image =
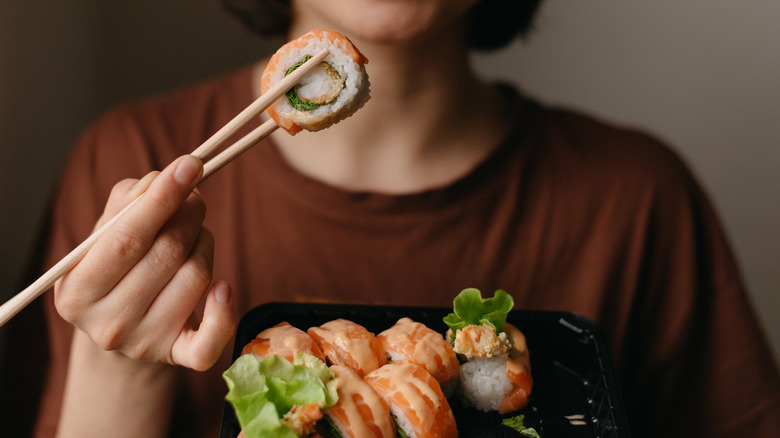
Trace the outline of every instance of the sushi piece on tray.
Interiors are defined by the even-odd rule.
[[[458,436],[456,421],[450,406],[437,381],[422,367],[411,362],[403,360],[385,365],[366,376],[365,379],[387,403],[400,431],[406,436],[412,438],[452,438]]]
[[[419,322],[414,321],[407,317],[400,319],[390,328],[378,334],[377,338],[390,361],[408,360],[423,367],[444,387],[455,382],[458,376],[458,360],[451,344],[445,340],[442,334]]]
[[[324,354],[311,337],[305,332],[291,325],[287,322],[282,322],[273,327],[266,329],[261,332],[251,341],[243,347],[241,354],[252,354],[256,356],[260,359],[264,359],[276,355],[282,356],[289,361],[293,362],[300,352],[305,352],[310,354],[325,362]]]
[[[363,380],[350,368],[339,365],[332,365],[330,368],[335,375],[338,398],[338,402],[324,411],[330,422],[343,438],[392,438],[396,436],[396,426],[391,417],[388,405],[376,392],[370,385]]]
[[[444,321],[449,327],[447,336],[461,361],[459,377],[459,392],[468,404],[484,412],[495,411],[503,414],[521,409],[527,405],[533,385],[529,352],[522,332],[505,320],[514,305],[511,296],[499,289],[492,298],[483,299],[479,290],[470,288],[462,291],[453,301],[453,312],[445,317]]]
[[[361,378],[385,364],[387,360],[380,344],[375,335],[357,323],[344,319],[337,319],[328,322],[318,327],[312,327],[308,329],[308,333],[314,340],[332,364],[346,365],[355,371]]]

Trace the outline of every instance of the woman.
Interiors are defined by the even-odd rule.
[[[73,154],[54,208],[48,263],[56,261],[87,235],[95,222],[111,216],[147,187],[145,198],[93,247],[84,260],[60,281],[46,302],[52,358],[37,431],[39,436],[163,436],[217,436],[225,387],[218,374],[228,366],[230,340],[237,315],[262,302],[293,299],[445,306],[462,287],[509,290],[519,308],[568,310],[595,319],[609,336],[635,436],[716,436],[739,435],[766,436],[778,430],[779,377],[744,295],[737,270],[709,204],[685,166],[667,148],[641,133],[613,128],[577,114],[543,107],[509,87],[486,83],[474,75],[467,58],[471,47],[496,48],[527,28],[537,4],[483,0],[292,0],[243,4],[246,23],[296,36],[316,27],[345,33],[368,58],[373,98],[358,114],[327,130],[293,137],[279,131],[191,193],[202,165],[186,154],[255,98],[264,63],[196,87],[113,111],[86,133]],[[271,10],[290,15],[289,23],[265,22]],[[133,178],[172,163],[161,172],[112,185],[122,177]]]

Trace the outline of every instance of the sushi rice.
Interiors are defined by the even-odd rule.
[[[476,359],[464,363],[460,366],[459,379],[459,387],[460,393],[467,403],[475,408],[484,412],[497,411],[504,397],[512,388],[512,383],[506,376],[506,358],[500,357],[490,357],[492,358]]]
[[[512,297],[503,290],[497,290],[492,298],[483,298],[479,290],[472,288],[463,290],[453,301],[453,312],[445,317],[444,321],[449,327],[447,336],[462,363],[459,368],[459,393],[464,404],[485,412],[497,411],[500,415],[524,408],[528,403],[533,386],[530,357],[523,333],[513,325],[506,322],[506,317],[514,305]]]

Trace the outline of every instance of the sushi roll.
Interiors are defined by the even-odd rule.
[[[285,44],[271,57],[261,77],[261,93],[264,93],[303,63],[326,47],[331,52],[316,68],[303,77],[301,81],[266,110],[277,124],[293,135],[304,129],[314,131],[324,129],[348,117],[360,108],[369,98],[369,83],[364,66],[368,61],[346,37],[335,31],[323,30],[313,30],[300,37]]]
[[[392,438],[396,436],[396,429],[391,417],[388,405],[374,390],[369,384],[364,381],[350,368],[340,365],[334,365],[330,367],[335,376],[335,386],[338,396],[338,403],[324,410],[326,418],[326,423],[337,430],[338,434],[329,434],[348,438]],[[322,434],[328,436],[327,432]]]
[[[252,354],[260,359],[264,359],[276,355],[283,357],[292,363],[298,355],[303,352],[311,354],[325,363],[325,356],[321,350],[310,336],[305,332],[291,325],[287,322],[281,322],[275,326],[264,330],[257,335],[256,338],[243,347],[241,354]]]
[[[444,339],[441,334],[421,323],[405,317],[400,319],[390,328],[378,334],[377,338],[390,361],[408,360],[425,368],[443,387],[457,380],[459,363],[452,345]]]
[[[387,360],[379,342],[374,335],[362,326],[346,319],[337,319],[328,322],[318,327],[312,327],[308,329],[308,333],[315,341],[331,364],[345,365],[352,369],[362,378],[367,374],[385,364]]]
[[[521,409],[527,405],[533,386],[530,359],[524,336],[520,330],[505,321],[507,315],[514,305],[511,296],[500,290],[496,292],[493,298],[483,299],[478,289],[464,289],[454,300],[454,312],[445,317],[444,321],[450,328],[447,336],[461,362],[459,373],[459,391],[465,403],[485,412],[496,411],[501,414],[512,412]]]
[[[458,432],[453,412],[437,381],[424,368],[411,362],[404,361],[387,364],[367,375],[364,380],[387,402],[391,413],[397,424],[398,429],[410,438],[443,438],[458,437]]]

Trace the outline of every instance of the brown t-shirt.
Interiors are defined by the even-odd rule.
[[[263,302],[285,300],[356,302],[446,306],[461,289],[474,286],[488,293],[500,288],[513,295],[517,308],[563,310],[579,313],[597,322],[608,337],[635,436],[776,436],[780,428],[780,379],[765,341],[748,304],[737,268],[709,202],[682,161],[664,145],[641,133],[612,127],[573,112],[549,108],[522,97],[514,130],[490,156],[462,178],[442,187],[401,196],[345,191],[301,175],[288,165],[272,143],[265,141],[200,185],[208,210],[205,222],[216,238],[215,279],[227,279],[235,289],[240,313]],[[52,264],[89,234],[114,184],[122,178],[142,176],[194,148],[251,102],[249,69],[161,97],[133,103],[110,112],[83,135],[69,162],[52,211],[47,263]],[[226,387],[219,374],[229,366],[230,347],[209,373],[183,372],[171,435],[189,437],[217,437]],[[49,365],[37,428],[38,436],[51,436],[57,420],[72,329],[53,310],[52,293],[42,299],[48,322]]]

